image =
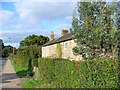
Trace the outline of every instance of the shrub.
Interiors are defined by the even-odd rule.
[[[27,66],[29,62],[28,63],[29,59],[32,59],[32,65],[34,66],[38,66],[38,60],[37,62],[38,58],[40,58],[42,54],[41,47],[42,46],[38,46],[34,45],[35,46],[30,46],[19,48],[17,53],[13,58],[14,63],[19,65],[22,66]]]
[[[28,57],[26,56],[21,55],[23,54],[16,54],[18,55],[14,55],[13,59],[12,57],[12,62],[19,66],[26,67],[28,64]]]
[[[109,88],[118,87],[118,66],[117,59],[103,60],[98,60],[82,61],[78,62],[72,61],[67,60],[58,58],[39,58],[38,62],[39,78],[41,78],[46,82],[51,84],[52,83],[57,88],[91,88]]]
[[[12,57],[9,57],[13,60],[11,60],[13,64],[15,64],[19,66],[17,67],[27,68],[27,69],[24,75],[22,73],[21,75],[25,76],[25,75],[28,76],[33,76],[34,72],[33,74],[33,69],[34,65],[36,67],[38,67],[38,58],[41,57],[42,53],[41,48],[41,46],[39,46],[33,45],[35,46],[30,46],[19,48],[17,54]]]
[[[38,59],[32,59],[32,62],[33,66],[38,67]]]

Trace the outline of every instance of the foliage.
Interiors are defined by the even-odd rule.
[[[2,51],[2,57],[8,57],[11,53],[14,54],[12,53],[16,54],[16,48],[9,45],[8,46],[4,46],[3,50]],[[14,51],[13,52],[13,50],[14,50]]]
[[[113,14],[114,12],[114,17],[112,17],[116,20],[114,22],[116,23],[114,23],[118,30],[120,30],[120,1],[118,2],[112,2],[112,7],[114,10]]]
[[[4,44],[2,40],[0,38],[0,57],[2,57],[2,49],[4,48]]]
[[[33,66],[38,67],[38,58],[34,59],[36,58],[32,59],[32,62]]]
[[[39,58],[38,64],[39,75],[39,79],[43,80],[41,81],[37,81],[29,81],[29,86],[31,82],[31,84],[32,88],[41,87],[43,86],[41,85],[50,85],[49,88],[54,88],[52,87],[59,88],[118,88],[118,76],[119,72],[118,67],[118,59],[110,59],[96,60],[82,61],[78,62],[72,61],[67,60],[58,58]],[[36,83],[32,84],[34,82]],[[46,88],[46,86],[43,87]]]
[[[52,84],[48,83],[46,83],[41,79],[37,79],[39,80],[34,80],[26,81],[23,83],[23,87],[26,88],[52,88],[50,87],[55,88],[54,84],[50,83]]]
[[[26,76],[26,74],[28,71],[27,67],[18,66],[17,64],[13,63],[12,64],[19,78],[24,78],[29,76]]]
[[[32,76],[33,76],[33,68],[34,66],[38,67],[38,58],[40,58],[42,54],[41,47],[42,46],[38,46],[34,45],[35,46],[29,46],[23,47],[18,49],[17,54],[12,57],[14,58],[11,58],[13,63],[14,64],[18,66],[19,67],[21,67],[26,68],[27,66],[27,70],[22,70],[17,73],[19,76],[19,73],[21,77]]]
[[[62,58],[62,48],[60,43],[58,43],[56,47],[56,51],[57,57]]]
[[[13,63],[17,65],[19,66],[17,67],[21,66],[19,67],[26,67],[28,64],[28,58],[30,57],[25,56],[22,54],[16,54],[18,55],[14,55],[12,59],[11,57]]]
[[[28,62],[28,72],[29,70],[28,74],[29,76],[33,76],[33,68],[32,63],[32,59],[29,59]]]
[[[42,55],[42,45],[48,41],[49,39],[50,38],[40,35],[41,36],[34,35],[32,35],[27,37],[22,41],[20,43],[20,47],[18,49],[17,54],[13,56],[12,61],[14,64],[18,65],[18,67],[27,67],[27,72],[25,72],[26,74],[24,75],[33,76],[33,67],[36,66],[37,68],[38,64],[38,57],[39,59]]]
[[[0,40],[0,48],[4,49],[2,48],[4,48],[4,44],[1,38]]]
[[[14,63],[19,65],[22,66],[28,66],[29,60],[30,59],[32,59],[32,64],[36,66],[38,66],[37,63],[38,65],[37,60],[37,59],[41,57],[42,55],[42,49],[41,51],[42,47],[43,46],[39,46],[33,45],[34,46],[29,46],[23,47],[18,49],[17,53],[14,57],[13,59]]]
[[[32,88],[36,86],[36,84],[41,84],[41,81],[43,80],[38,79],[40,80],[34,80],[30,81],[32,80],[28,81],[25,81],[23,85],[24,88]]]
[[[37,45],[42,45],[49,41],[49,38],[45,36],[39,35],[41,36],[33,35],[35,34],[31,35],[30,35],[24,39],[24,40],[20,42],[20,47],[26,46]]]
[[[73,33],[75,42],[76,42],[77,46],[74,48],[73,49],[74,54],[77,55],[82,55],[85,60],[90,59],[98,59],[106,57],[116,57],[118,54],[119,44],[119,40],[118,39],[120,35],[119,31],[117,31],[117,30],[112,23],[113,19],[112,21],[111,15],[113,15],[112,11],[114,10],[110,8],[112,7],[107,5],[106,6],[106,2],[78,2],[77,9],[78,19],[74,14],[73,19],[71,31]]]

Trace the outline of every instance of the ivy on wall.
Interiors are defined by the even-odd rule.
[[[56,47],[56,53],[58,58],[62,58],[62,48],[60,43],[58,43]]]

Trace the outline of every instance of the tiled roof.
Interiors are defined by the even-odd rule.
[[[47,46],[58,43],[70,40],[72,40],[72,36],[74,36],[70,33],[67,33],[66,35],[56,38],[50,41],[43,45],[44,46],[42,47]]]

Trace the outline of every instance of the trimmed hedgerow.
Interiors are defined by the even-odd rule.
[[[93,88],[113,88],[113,87],[117,88],[118,86],[118,64],[117,59],[103,60],[98,60],[82,61],[78,62],[72,61],[67,60],[58,58],[39,58],[38,62],[39,74],[39,78],[41,78],[45,81],[44,82],[51,84],[51,83],[54,84],[54,87],[59,88]]]
[[[12,61],[16,64],[20,66],[23,66],[24,67],[28,65],[29,61],[29,59],[32,59],[32,63],[34,67],[35,65],[37,68],[38,64],[38,58],[40,58],[42,54],[41,46],[37,46],[33,45],[35,46],[28,46],[21,48],[19,48],[17,53],[12,59]]]
[[[16,72],[20,72],[18,74],[20,73],[20,77],[29,76],[33,76],[33,69],[34,67],[38,67],[38,58],[40,58],[42,54],[42,52],[41,48],[42,50],[41,46],[37,46],[36,45],[32,46],[28,46],[24,47],[18,49],[17,54],[12,57],[11,60],[12,63],[19,67],[27,69],[26,68],[28,69],[26,71],[22,70]],[[17,67],[13,67],[16,69],[17,69]]]

